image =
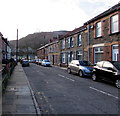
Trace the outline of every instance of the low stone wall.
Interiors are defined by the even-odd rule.
[[[7,86],[8,80],[9,80],[11,75],[13,71],[15,66],[16,66],[17,63],[14,61],[10,61],[6,64],[3,64],[3,68],[0,73],[3,73],[1,74],[2,76],[1,83],[1,87],[0,88],[2,88],[1,92],[2,90],[2,93],[4,93]]]

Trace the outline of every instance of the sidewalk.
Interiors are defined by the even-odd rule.
[[[34,116],[38,114],[37,107],[37,105],[35,101],[34,96],[31,89],[25,73],[21,65],[21,64],[18,63],[18,64],[15,68],[11,77],[9,81],[8,80],[8,85],[6,89],[5,93],[2,98],[2,110],[3,114],[33,114]]]

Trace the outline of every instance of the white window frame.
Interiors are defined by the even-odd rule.
[[[74,38],[73,37],[69,38],[71,39],[70,43],[71,47],[74,47]]]
[[[119,48],[118,50],[119,45],[118,44],[114,44],[113,46],[112,44],[112,61],[118,61],[119,59]],[[115,49],[115,47],[116,47],[116,48]]]
[[[97,63],[96,60],[97,62],[96,58],[96,54],[98,54],[102,53],[103,55],[104,52],[105,51],[100,49],[102,48],[103,49],[103,46],[98,46],[100,47],[95,47],[94,50],[94,63]],[[96,50],[97,48],[97,52]]]
[[[65,49],[65,39],[63,39],[62,42],[62,49]]]
[[[65,63],[65,53],[63,53],[62,56],[62,63]]]
[[[67,40],[68,44],[67,42],[68,46],[66,47],[70,48],[70,38],[68,38]]]
[[[96,25],[96,37],[101,37],[102,35],[102,23],[101,22],[97,22]]]
[[[82,58],[80,59],[76,59],[78,60],[82,60],[83,54],[81,49],[80,51],[76,51],[76,57],[80,56]]]
[[[79,34],[77,40],[77,46],[81,46],[82,42],[82,41],[81,37],[82,38],[81,34]]]
[[[119,15],[117,14],[111,17],[111,33],[115,33],[119,31]]]
[[[70,58],[70,54],[69,52],[67,56],[68,60],[68,65],[71,61]]]

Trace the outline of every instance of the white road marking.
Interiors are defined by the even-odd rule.
[[[109,93],[103,91],[95,88],[93,87],[89,87],[89,88],[99,92],[109,96],[113,97],[117,99],[118,99],[120,98]]]
[[[58,76],[62,77],[66,77],[65,76],[58,74]]]
[[[64,76],[65,75],[58,74],[58,76],[65,78],[74,82],[75,80],[72,79]]]

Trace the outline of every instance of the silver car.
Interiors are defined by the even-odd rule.
[[[67,70],[69,74],[73,72],[79,74],[80,77],[88,76],[92,76],[93,72],[93,64],[91,62],[87,61],[73,60],[72,60],[70,64],[68,66]]]
[[[45,59],[42,61],[42,66],[51,66],[51,64],[49,60]]]

